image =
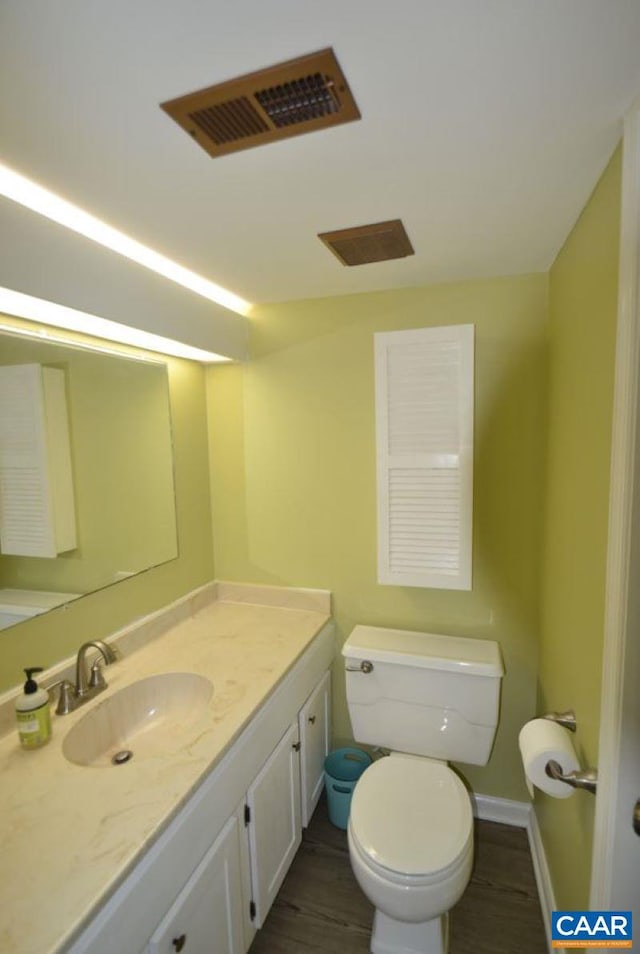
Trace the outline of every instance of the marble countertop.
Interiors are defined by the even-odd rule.
[[[99,908],[172,819],[204,777],[240,735],[253,716],[329,619],[329,595],[320,591],[294,591],[219,583],[208,595],[209,603],[202,597],[186,611],[192,613],[163,632],[157,613],[145,638],[138,627],[106,641],[119,646],[123,659],[105,669],[109,689],[67,717],[52,715],[52,741],[40,750],[22,751],[15,729],[0,740],[0,842],[2,849],[0,864],[0,953],[49,954],[60,951]],[[209,704],[176,746],[171,739],[168,751],[117,767],[80,766],[68,762],[61,749],[65,735],[88,711],[125,686],[153,673],[196,672],[209,678],[215,687]]]

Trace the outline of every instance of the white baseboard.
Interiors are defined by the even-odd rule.
[[[566,954],[566,950],[562,948],[551,948],[551,914],[557,907],[551,876],[546,857],[536,814],[532,806],[529,825],[527,831],[542,912],[549,951],[553,950],[553,954]]]
[[[471,797],[475,816],[481,820],[492,821],[526,829],[531,853],[534,871],[542,912],[548,948],[551,954],[567,954],[564,948],[551,948],[551,912],[557,909],[554,890],[535,811],[531,803],[515,801],[491,796],[486,796],[474,793]]]
[[[530,803],[472,793],[471,798],[475,816],[482,820],[495,822],[528,829],[532,807]]]

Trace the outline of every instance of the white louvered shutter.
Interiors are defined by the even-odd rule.
[[[0,367],[0,552],[7,555],[31,556],[55,558],[59,554],[76,546],[74,505],[68,425],[63,371],[34,364]]]
[[[381,584],[471,590],[473,462],[474,327],[470,324],[375,334],[378,509],[378,579]]]

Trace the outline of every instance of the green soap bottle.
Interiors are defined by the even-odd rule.
[[[51,738],[51,724],[49,698],[47,691],[39,688],[37,683],[32,677],[33,673],[42,672],[42,667],[31,667],[24,670],[27,677],[22,693],[18,698],[15,705],[19,737],[23,748],[28,749],[38,748],[46,744]]]

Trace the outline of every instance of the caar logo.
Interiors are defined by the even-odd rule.
[[[552,915],[552,948],[632,948],[632,911],[554,911]]]

